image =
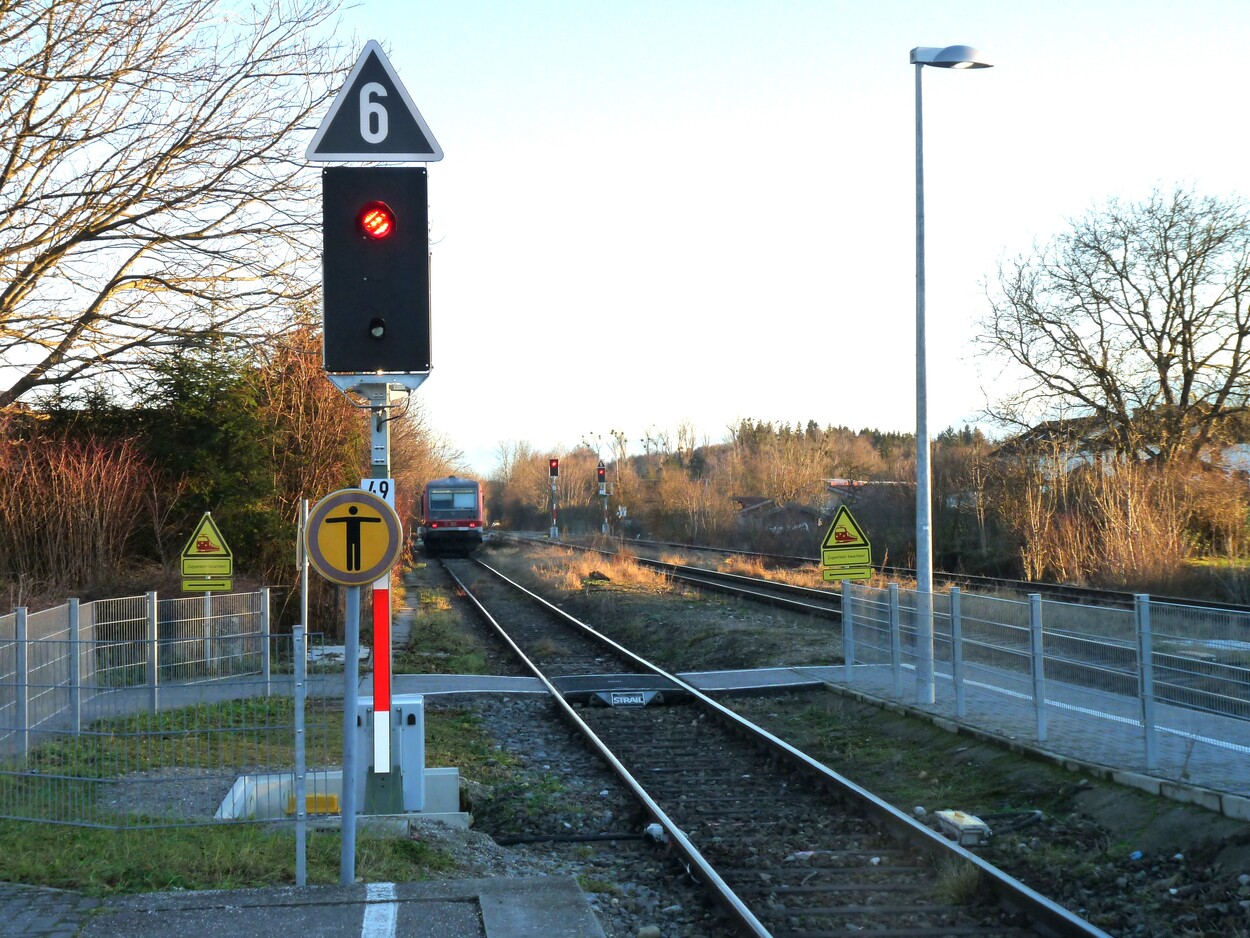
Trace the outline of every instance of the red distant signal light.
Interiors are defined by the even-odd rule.
[[[358,224],[363,235],[368,239],[379,240],[389,237],[395,230],[396,219],[393,211],[385,202],[373,201],[364,206],[358,216]]]

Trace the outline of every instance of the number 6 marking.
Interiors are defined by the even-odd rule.
[[[387,95],[387,89],[379,83],[371,82],[363,86],[359,95],[360,129],[361,136],[365,142],[372,144],[382,143],[388,135],[388,115],[384,105],[372,99],[376,97],[384,99]]]

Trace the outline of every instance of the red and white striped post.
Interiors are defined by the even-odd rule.
[[[373,667],[373,770],[375,774],[389,774],[391,767],[391,739],[392,631],[390,593],[390,571],[372,585]],[[389,450],[389,419],[387,412],[390,402],[390,385],[382,384],[362,388],[371,405],[371,478],[362,481],[361,487],[382,498],[394,509],[395,505],[394,481],[390,477]]]

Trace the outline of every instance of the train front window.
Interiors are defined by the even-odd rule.
[[[471,489],[431,489],[428,494],[428,500],[429,510],[432,517],[455,517],[472,516],[476,513],[478,506],[476,491]]]

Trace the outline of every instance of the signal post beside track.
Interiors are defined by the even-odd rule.
[[[338,389],[363,396],[369,414],[371,439],[370,476],[361,487],[377,494],[394,516],[389,447],[392,391],[414,392],[431,370],[427,170],[423,167],[336,167],[323,168],[323,367]],[[370,40],[365,47],[305,153],[308,160],[320,162],[426,163],[441,160],[444,154],[378,43]],[[374,652],[373,770],[366,775],[365,809],[374,813],[397,813],[403,787],[391,748],[391,636],[389,577],[401,549],[396,544],[394,559],[372,575]],[[345,712],[342,883],[354,882],[355,772],[348,772],[348,756],[354,757],[359,644],[359,585],[350,585],[345,630]],[[349,554],[353,528],[349,514],[342,524]],[[373,525],[362,517],[354,529],[359,538]],[[315,530],[311,519],[306,536]]]

